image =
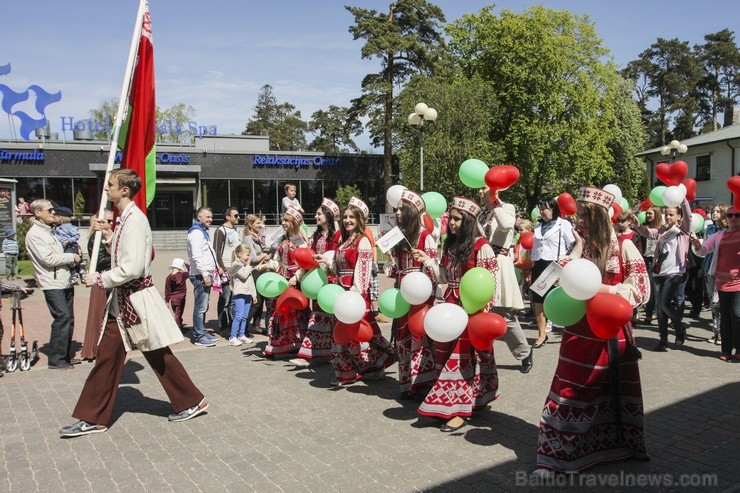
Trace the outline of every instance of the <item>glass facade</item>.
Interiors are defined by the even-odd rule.
[[[35,177],[33,178],[17,178],[17,196],[25,198],[28,202],[43,198],[50,201],[57,206],[64,206],[74,211],[75,199],[77,192],[81,192],[84,203],[82,210],[83,215],[97,214],[102,187],[96,178],[49,178]]]

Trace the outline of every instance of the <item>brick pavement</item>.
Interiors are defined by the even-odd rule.
[[[525,376],[503,343],[496,345],[502,396],[489,409],[476,415],[468,427],[450,435],[439,433],[435,420],[417,418],[415,402],[397,400],[395,365],[382,380],[331,390],[331,365],[297,370],[283,361],[265,361],[256,355],[267,339],[259,336],[252,347],[229,348],[222,340],[216,348],[196,348],[185,341],[173,348],[212,404],[207,414],[185,423],[169,423],[166,418],[170,408],[165,395],[140,353],[133,353],[127,364],[109,432],[70,440],[58,437],[58,428],[72,421],[69,417],[91,365],[84,363],[71,371],[48,370],[43,359],[30,372],[6,374],[0,381],[0,491],[250,491],[512,491],[523,474],[534,467],[539,416],[556,364],[558,342],[536,350],[534,370]],[[644,351],[657,342],[657,327],[639,327],[636,332],[638,344],[643,350],[641,370],[645,402],[647,443],[652,460],[644,463],[630,462],[596,468],[594,473],[614,476],[582,476],[585,481],[617,480],[621,474],[645,473],[680,481],[680,474],[716,474],[719,486],[659,488],[663,491],[738,491],[740,365],[719,362],[717,347],[705,342],[707,315],[704,311],[701,322],[692,324],[685,349],[659,353]],[[49,314],[39,291],[23,302],[25,322],[30,339],[48,342]],[[83,340],[86,289],[77,287],[75,340]],[[154,274],[159,287],[174,252],[159,252]],[[3,347],[6,354],[10,314],[7,303],[1,315],[7,327]],[[215,316],[215,297],[208,315]],[[527,335],[533,338],[536,332],[528,327]]]

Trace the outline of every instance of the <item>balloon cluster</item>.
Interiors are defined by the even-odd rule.
[[[469,340],[476,349],[485,350],[490,349],[495,339],[501,337],[506,331],[506,322],[500,315],[481,312],[493,297],[495,282],[493,276],[487,269],[476,267],[467,271],[462,277],[459,289],[462,306],[452,303],[441,303],[433,306],[428,303],[433,291],[433,284],[426,274],[419,272],[411,272],[403,278],[399,288],[388,289],[381,294],[378,301],[380,312],[391,318],[398,318],[408,314],[408,327],[413,336],[418,339],[425,335],[438,342],[450,342],[460,337],[467,327]]]
[[[696,198],[696,181],[690,178],[684,179],[688,171],[688,165],[683,161],[676,161],[672,164],[666,163],[659,163],[656,167],[656,175],[665,186],[657,186],[651,190],[649,199],[652,204],[661,207],[676,207],[680,206],[684,199],[691,201]]]
[[[591,261],[584,259],[571,260],[563,269],[560,278],[560,285],[548,293],[544,301],[544,311],[547,318],[557,325],[566,327],[578,323],[585,315],[591,330],[596,337],[606,340],[616,336],[621,328],[629,322],[632,316],[632,308],[628,301],[615,294],[599,292],[601,285],[601,275],[596,265]]]
[[[514,166],[502,164],[489,168],[486,163],[478,159],[468,159],[460,165],[458,173],[460,180],[467,186],[474,189],[488,187],[492,198],[499,192],[507,189],[514,185],[518,180],[520,176],[519,169]]]

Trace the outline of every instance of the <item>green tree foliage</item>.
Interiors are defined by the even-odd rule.
[[[649,132],[647,144],[649,148],[663,145],[673,139],[685,139],[694,135],[694,128],[698,111],[699,93],[697,89],[702,75],[698,61],[692,52],[687,42],[683,42],[676,38],[668,40],[660,38],[649,48],[641,53],[638,60],[629,63],[622,75],[634,80],[641,79],[646,83],[643,98],[640,102],[644,123]],[[648,109],[648,102],[658,106],[655,110]]]
[[[362,200],[362,195],[360,189],[353,185],[345,185],[337,188],[335,195],[334,200],[342,211],[346,208],[349,202],[352,197],[356,197]],[[341,220],[341,218],[336,218],[337,220]]]
[[[316,135],[315,139],[308,145],[308,150],[330,154],[350,152],[360,152],[358,147],[351,136],[358,135],[362,132],[362,123],[350,113],[349,108],[331,105],[327,111],[321,110],[314,112],[308,125],[308,131]]]
[[[728,29],[724,29],[716,33],[704,35],[706,43],[695,47],[695,51],[704,69],[705,74],[701,83],[701,103],[702,113],[699,117],[699,124],[704,126],[708,130],[716,130],[720,127],[718,114],[723,113],[723,122],[721,126],[732,125],[733,107],[738,99],[740,88],[740,50],[735,42],[734,33]]]
[[[308,127],[306,123],[302,120],[300,111],[296,111],[295,106],[287,102],[279,103],[274,95],[272,86],[266,84],[260,89],[252,118],[248,122],[242,135],[269,135],[270,150],[287,151],[297,151],[306,150],[306,142],[305,133]]]
[[[420,166],[420,138],[418,130],[407,123],[407,114],[412,113],[416,102],[425,101],[438,111],[439,117],[435,123],[428,126],[424,133],[424,163],[425,185],[433,183],[433,187],[425,186],[430,191],[437,191],[449,199],[457,194],[477,199],[477,191],[466,188],[459,179],[458,170],[461,162],[473,157],[492,164],[503,154],[502,149],[488,138],[492,131],[492,113],[497,103],[493,86],[477,76],[469,78],[459,74],[448,77],[418,77],[411,81],[398,96],[396,116],[398,140],[402,145],[397,153],[401,174],[400,183],[413,190],[419,190]]]
[[[76,219],[80,220],[85,211],[85,206],[86,202],[84,196],[81,191],[76,191],[73,209],[73,214]]]
[[[159,107],[156,108],[156,120],[158,124],[166,122],[168,130],[170,121],[171,121],[173,130],[179,124],[183,129],[183,133],[161,133],[159,128],[157,128],[156,137],[156,142],[161,143],[189,143],[193,137],[188,130],[188,123],[194,118],[196,111],[192,106],[182,103],[178,103],[169,108],[162,109]],[[118,108],[118,98],[112,98],[101,102],[97,108],[90,110],[90,118],[96,122],[110,122],[111,130],[115,122],[116,115]],[[97,140],[109,141],[111,137],[106,130],[103,132],[94,132],[93,136]]]
[[[639,121],[619,121],[618,118],[638,118],[640,113],[628,94],[619,89],[622,80],[613,64],[602,61],[609,53],[602,45],[589,18],[537,6],[518,14],[503,9],[498,17],[489,6],[477,14],[465,16],[448,27],[451,47],[464,73],[470,77],[477,76],[492,86],[496,102],[470,116],[476,120],[487,118],[494,152],[490,164],[510,164],[518,167],[521,174],[519,182],[506,193],[506,198],[530,209],[540,197],[553,197],[563,191],[575,193],[582,184],[604,185],[610,183],[621,184],[625,177],[615,175],[615,168],[625,173],[632,169],[632,163],[623,161],[630,148],[640,150],[643,138],[634,135]],[[638,138],[629,142],[619,142],[618,137]],[[631,176],[627,182],[631,184],[642,180]]]
[[[361,52],[362,59],[380,59],[381,67],[379,72],[369,74],[363,79],[362,86],[363,95],[353,101],[353,111],[358,115],[367,115],[370,120],[368,126],[374,146],[382,143],[384,150],[384,185],[387,189],[393,184],[392,171],[394,87],[401,85],[420,72],[430,75],[440,57],[444,43],[439,23],[446,21],[440,8],[424,0],[399,0],[390,4],[387,14],[374,10],[348,6],[344,7],[354,16],[355,24],[348,29],[355,39],[366,40]]]

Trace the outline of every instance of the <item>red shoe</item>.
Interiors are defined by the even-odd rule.
[[[726,362],[730,361],[731,355],[729,355],[723,354],[719,356],[719,359]]]

